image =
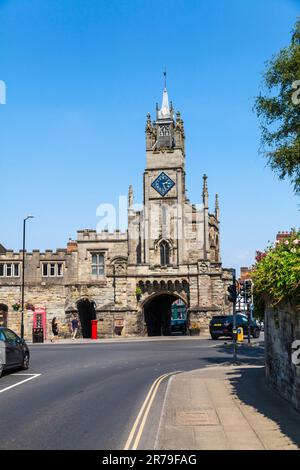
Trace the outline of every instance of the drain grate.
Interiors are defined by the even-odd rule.
[[[175,425],[180,426],[212,426],[220,424],[217,414],[213,408],[200,408],[202,409],[196,408],[198,409],[184,410],[177,410],[175,417]]]

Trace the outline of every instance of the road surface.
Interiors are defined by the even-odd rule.
[[[139,412],[154,381],[163,374],[198,369],[206,366],[228,362],[232,357],[230,341],[226,345],[223,340],[213,341],[207,338],[202,339],[179,336],[152,340],[89,344],[37,344],[31,346],[31,367],[26,373],[31,375],[21,375],[25,371],[15,371],[7,373],[0,379],[0,449],[45,449],[50,450],[67,449],[123,449],[127,442]],[[153,449],[168,378],[162,380],[158,387],[138,442],[138,448]],[[263,350],[257,346],[243,351],[243,362],[261,361]]]

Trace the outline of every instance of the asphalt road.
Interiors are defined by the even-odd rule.
[[[214,364],[224,363],[231,359],[231,345],[208,339],[174,337],[164,339],[135,342],[84,344],[44,344],[31,346],[31,368],[26,372],[40,376],[23,375],[19,372],[6,373],[0,380],[0,449],[123,449],[139,411],[152,384],[158,377],[167,372],[191,370]],[[139,448],[153,448],[167,381],[166,379],[159,388],[148,417]],[[260,347],[244,348],[240,350],[242,362],[249,362],[261,361],[263,351]],[[11,386],[20,383],[15,387]]]

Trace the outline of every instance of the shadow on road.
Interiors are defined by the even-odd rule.
[[[237,353],[238,363],[244,365],[264,365],[264,342],[255,343],[249,347],[246,342],[237,346]],[[221,343],[214,348],[211,348],[217,353],[212,355],[208,355],[205,359],[206,363],[217,365],[217,364],[232,363],[233,357],[233,343],[229,341]]]
[[[265,369],[262,367],[254,367],[252,368],[241,368],[231,372],[227,376],[233,388],[233,391],[241,402],[256,409],[262,415],[276,423],[279,429],[287,436],[300,448],[300,414],[285,400],[279,396],[275,390],[268,386],[265,377]]]

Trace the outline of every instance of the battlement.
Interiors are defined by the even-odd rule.
[[[121,240],[126,241],[128,237],[128,234],[126,230],[126,232],[122,232],[118,229],[112,232],[107,231],[109,230],[104,230],[100,232],[95,231],[97,230],[87,229],[83,229],[85,230],[81,230],[77,231],[77,241],[79,242],[90,241],[112,241]]]
[[[292,231],[279,231],[276,236],[276,240],[279,241],[284,240],[292,236],[295,233]]]
[[[32,259],[40,259],[40,260],[52,258],[55,260],[61,259],[72,254],[66,251],[68,250],[64,248],[59,248],[55,250],[50,249],[46,249],[43,253],[39,250],[35,249],[30,252],[25,251],[26,257],[27,260]],[[23,250],[16,251],[12,250],[6,250],[5,253],[0,253],[0,261],[4,262],[5,261],[21,261],[23,258]]]

